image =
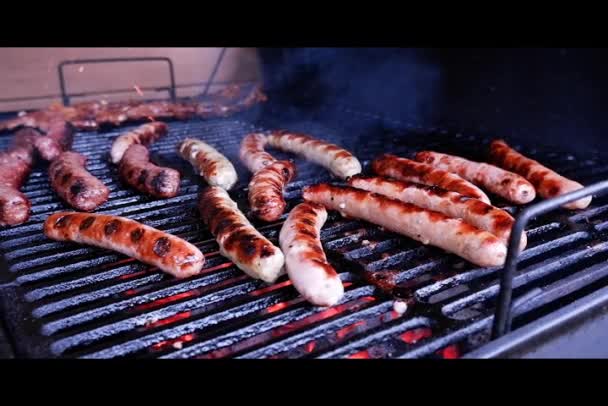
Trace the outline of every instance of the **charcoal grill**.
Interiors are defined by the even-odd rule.
[[[371,159],[388,150],[404,157],[420,149],[434,149],[482,160],[492,138],[489,134],[450,128],[425,128],[336,105],[319,106],[307,116],[273,102],[228,118],[169,123],[169,134],[150,147],[155,160],[182,171],[181,193],[172,199],[158,200],[142,195],[122,185],[107,156],[112,140],[130,127],[99,133],[77,133],[73,148],[89,157],[88,168],[111,188],[110,198],[97,212],[125,216],[179,236],[197,245],[208,259],[203,274],[181,281],[114,252],[46,239],[40,230],[47,215],[68,208],[51,191],[44,166],[35,168],[23,190],[32,202],[32,216],[26,224],[0,230],[0,250],[3,262],[0,272],[0,303],[12,351],[19,357],[116,358],[445,358],[523,355],[521,347],[541,338],[564,336],[564,326],[596,315],[608,298],[608,198],[597,197],[587,210],[575,212],[556,210],[537,216],[525,226],[530,245],[521,255],[513,280],[513,332],[493,341],[491,333],[502,269],[475,267],[459,258],[360,221],[345,219],[332,212],[321,234],[324,247],[346,287],[343,301],[330,308],[313,307],[301,298],[285,276],[272,286],[249,278],[219,254],[217,244],[201,222],[196,205],[198,190],[205,184],[176,153],[176,146],[186,137],[198,137],[220,148],[235,164],[240,180],[232,195],[246,213],[246,188],[250,175],[238,160],[238,143],[248,132],[288,128],[341,144],[361,159],[367,172]],[[587,185],[608,178],[607,160],[598,150],[581,157],[564,150],[535,148],[512,141],[514,146],[530,156]],[[289,208],[300,202],[303,185],[335,180],[324,169],[296,158],[298,177],[285,190]],[[269,225],[254,221],[265,236],[276,243],[282,220]],[[393,310],[395,298],[406,302],[409,309],[402,315]],[[493,202],[517,215],[520,210],[493,196]],[[0,148],[6,148],[11,136],[0,136]]]

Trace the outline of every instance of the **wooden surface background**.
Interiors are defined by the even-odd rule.
[[[47,95],[60,95],[60,88],[57,67],[62,60],[118,57],[165,56],[173,60],[177,85],[207,81],[222,48],[0,48],[0,111],[16,111],[28,108],[41,108],[60,98],[33,101],[7,102],[1,99]],[[169,84],[167,64],[159,62],[131,62],[126,63],[98,64],[66,67],[66,85],[68,92],[115,89],[163,85]],[[215,80],[221,81],[234,80],[258,80],[260,73],[256,48],[228,48]],[[142,97],[133,89],[133,93],[124,93],[116,95],[103,95],[93,97],[114,100]],[[178,89],[178,96],[190,96],[201,92],[202,87],[195,87]],[[167,98],[167,92],[157,93],[149,91],[145,98]],[[82,97],[74,100],[87,100]]]

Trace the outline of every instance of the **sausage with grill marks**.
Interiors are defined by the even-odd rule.
[[[263,168],[272,163],[276,160],[273,156],[266,152],[264,148],[267,142],[267,138],[264,134],[258,133],[253,133],[246,136],[242,141],[240,146],[239,157],[245,166],[254,174]]]
[[[72,147],[74,128],[68,121],[56,121],[49,124],[49,128],[45,136],[40,136],[35,139],[35,145],[38,152],[43,159],[47,161],[51,161],[55,159],[63,152],[67,151]]]
[[[4,226],[8,225],[12,226],[21,224],[29,220],[31,204],[29,200],[20,190],[30,174],[34,160],[34,143],[36,138],[41,135],[35,129],[28,128],[17,131],[8,150],[0,153],[0,226]]]
[[[59,212],[48,217],[44,224],[44,234],[49,238],[59,241],[70,241],[113,250],[129,256],[147,264],[154,266],[178,278],[185,278],[200,273],[206,259],[197,247],[182,239],[132,220],[122,217],[108,215],[71,212]]]
[[[428,209],[440,212],[450,217],[460,218],[478,228],[489,232],[497,236],[503,243],[508,244],[511,231],[514,224],[514,218],[504,210],[487,204],[479,200],[433,186],[426,186],[414,183],[391,180],[379,177],[369,177],[357,176],[349,180],[349,186],[384,195],[388,197],[416,205]],[[520,247],[524,249],[527,243],[527,236],[523,232]]]
[[[305,202],[294,207],[281,229],[279,236],[280,245],[285,257],[285,266],[287,273],[295,288],[303,297],[314,305],[323,306],[333,306],[343,297],[344,289],[341,279],[334,269],[328,262],[320,240],[320,231],[327,218],[327,211],[323,206],[310,202]]]
[[[433,245],[455,254],[479,266],[503,266],[506,256],[506,246],[494,235],[488,232],[477,228],[459,219],[450,218],[439,212],[422,208],[418,206],[393,199],[374,193],[350,187],[341,187],[323,184],[306,187],[302,193],[305,200],[321,204],[329,209],[338,211],[350,217],[362,219],[426,244]]]
[[[92,211],[107,201],[109,194],[109,190],[104,183],[87,171],[86,166],[87,157],[77,152],[68,151],[63,153],[53,160],[49,166],[48,171],[51,186],[60,198],[76,209],[84,211]]]
[[[503,140],[494,140],[490,146],[490,157],[491,161],[501,167],[519,174],[524,177],[534,185],[538,194],[547,199],[571,192],[583,188],[581,184],[566,178],[547,168],[538,162],[524,156],[513,149]],[[563,207],[569,209],[583,209],[589,206],[592,200],[591,195],[582,199],[564,205]]]
[[[240,269],[253,278],[258,279],[271,283],[284,273],[284,256],[280,249],[275,246],[255,229],[239,209],[237,205],[223,188],[211,186],[204,189],[200,194],[199,207],[202,220],[207,225],[219,244],[221,254],[231,260]]]
[[[435,168],[433,166],[408,159],[389,154],[384,154],[372,162],[372,168],[375,173],[382,176],[393,178],[399,180],[419,183],[431,186],[435,186],[481,200],[486,203],[490,204],[490,201],[486,194],[480,189],[466,180],[455,174],[447,171]]]
[[[536,192],[533,185],[524,178],[517,174],[486,163],[475,162],[456,156],[430,151],[421,151],[416,154],[416,160],[433,166],[440,169],[455,173],[463,178],[496,194],[516,204],[523,204],[531,202],[536,196]]]
[[[207,182],[210,186],[219,186],[226,190],[230,190],[234,186],[237,181],[238,177],[235,169],[231,162],[222,154],[214,148],[202,141],[196,139],[188,138],[181,143],[178,149],[180,155],[192,165]]]
[[[119,175],[126,183],[138,190],[156,197],[163,198],[168,198],[176,196],[179,192],[180,180],[180,173],[175,169],[157,166],[150,161],[149,152],[147,148],[142,145],[134,144],[129,147],[125,153],[119,164]]]
[[[111,149],[111,159],[114,164],[118,164],[130,146],[138,144],[148,146],[157,140],[168,132],[168,125],[162,122],[152,122],[138,126],[135,130],[122,134],[114,140]]]
[[[248,197],[250,206],[254,215],[258,218],[264,221],[269,222],[278,220],[285,211],[286,202],[283,196],[283,192],[287,183],[291,181],[295,176],[296,169],[294,163],[287,161],[277,161],[257,172],[252,178],[248,187]]]
[[[267,138],[268,144],[273,147],[287,152],[291,152],[302,156],[309,160],[326,168],[337,177],[344,179],[357,174],[361,172],[362,168],[360,163],[356,157],[346,150],[336,145],[321,141],[304,134],[294,133],[287,131],[273,131]]]

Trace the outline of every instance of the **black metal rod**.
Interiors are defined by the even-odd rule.
[[[520,253],[520,243],[522,234],[528,222],[533,218],[537,216],[556,209],[566,204],[594,194],[602,194],[608,191],[608,180],[599,182],[575,191],[539,203],[529,207],[522,211],[517,218],[511,232],[505,266],[501,278],[500,287],[492,330],[492,339],[498,338],[509,332],[511,328],[512,316],[511,312],[512,308],[512,300],[513,280],[517,267],[518,257]]]
[[[65,105],[69,105],[71,95],[67,93],[66,89],[64,73],[64,67],[68,65],[81,64],[113,63],[122,62],[163,61],[168,64],[170,80],[170,85],[167,87],[157,87],[168,91],[172,101],[176,101],[174,66],[172,60],[167,57],[117,57],[115,58],[106,58],[84,59],[68,60],[60,62],[58,66],[59,78],[62,100]]]
[[[214,66],[206,85],[206,86],[203,92],[203,96],[207,95],[209,90],[218,71],[227,49],[228,48],[222,48]]]

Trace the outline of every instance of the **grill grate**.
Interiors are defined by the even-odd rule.
[[[140,263],[113,252],[45,239],[41,231],[44,218],[58,210],[69,209],[52,194],[44,168],[36,168],[23,190],[32,200],[32,218],[24,225],[0,230],[0,249],[6,266],[0,273],[3,312],[19,355],[31,357],[70,357],[255,358],[313,357],[328,358],[457,357],[487,343],[501,269],[475,268],[459,258],[358,221],[342,219],[333,212],[322,232],[322,240],[346,287],[343,301],[330,309],[315,308],[301,299],[285,276],[272,286],[248,278],[219,254],[217,245],[200,221],[196,206],[198,190],[204,182],[194,175],[188,163],[178,158],[174,148],[187,136],[199,137],[221,148],[235,164],[241,180],[233,195],[246,212],[246,187],[249,175],[238,160],[238,144],[250,130],[281,127],[304,131],[341,144],[355,152],[367,169],[370,160],[383,151],[406,155],[420,148],[441,150],[480,159],[490,139],[446,131],[418,129],[352,111],[320,111],[303,121],[298,113],[255,121],[250,113],[224,119],[170,123],[170,134],[151,147],[155,160],[183,171],[180,196],[158,201],[121,186],[116,169],[106,161],[111,141],[127,128],[105,133],[81,133],[75,138],[74,149],[89,156],[88,168],[111,188],[110,200],[97,211],[128,217],[179,236],[197,245],[208,259],[204,273],[182,282]],[[525,250],[514,283],[514,328],[546,314],[608,282],[608,199],[598,199],[584,212],[557,212],[542,216],[528,225],[529,248]],[[586,184],[605,178],[608,168],[596,153],[582,160],[563,152],[528,149],[526,153]],[[298,176],[285,192],[291,208],[300,200],[302,185],[331,180],[325,170],[297,159]],[[281,223],[265,225],[254,221],[265,235],[276,243]],[[407,312],[401,316],[393,310],[393,295],[409,303]],[[0,147],[5,147],[11,137],[0,137]],[[516,209],[494,199],[496,203],[515,213]]]

